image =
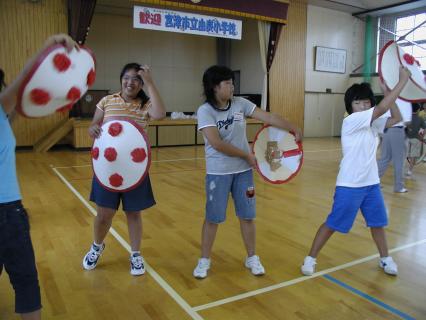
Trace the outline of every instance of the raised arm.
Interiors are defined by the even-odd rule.
[[[409,70],[406,67],[400,66],[399,71],[399,80],[396,86],[391,90],[384,90],[384,97],[378,105],[374,109],[372,117],[372,121],[378,118],[389,110],[395,103],[396,98],[397,98],[405,86],[411,74]],[[381,83],[382,89],[386,88],[385,84]],[[401,121],[400,118],[397,122]],[[399,114],[399,109],[398,112]]]
[[[144,85],[146,88],[152,104],[152,107],[148,110],[149,114],[152,119],[157,120],[163,119],[166,115],[166,112],[164,104],[156,87],[152,78],[151,72],[148,66],[144,65],[138,72],[138,73],[142,78],[144,82]]]
[[[218,151],[232,157],[238,157],[242,158],[248,162],[250,166],[254,167],[256,162],[254,154],[250,153],[246,153],[246,152],[234,146],[233,145],[222,140],[219,134],[217,127],[212,126],[210,127],[206,127],[201,130],[204,135],[207,139],[212,147]]]
[[[64,44],[70,52],[74,47],[78,49],[78,46],[74,40],[65,34],[59,34],[50,37],[46,40],[43,46],[33,57],[28,60],[23,69],[20,73],[10,85],[5,88],[0,94],[0,103],[3,107],[6,114],[10,114],[14,109],[16,105],[18,91],[23,81],[28,74],[36,60],[37,60],[43,51],[48,47],[55,44]]]
[[[303,136],[301,130],[296,126],[285,119],[275,114],[261,110],[260,108],[255,108],[255,109],[251,117],[253,118],[261,121],[272,126],[286,130],[294,133],[296,138],[296,141],[301,141]]]

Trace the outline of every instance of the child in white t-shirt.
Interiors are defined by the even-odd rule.
[[[377,143],[377,135],[401,120],[401,115],[395,101],[409,79],[410,73],[405,67],[400,67],[399,83],[389,92],[383,84],[384,98],[378,105],[374,107],[374,96],[369,84],[365,83],[352,85],[345,93],[345,104],[348,115],[343,121],[341,136],[343,158],[341,160],[339,173],[337,179],[332,210],[327,219],[318,230],[308,256],[304,260],[301,270],[304,275],[311,275],[315,272],[316,258],[322,248],[334,232],[349,233],[359,209],[361,210],[367,225],[371,229],[371,233],[380,254],[379,266],[388,274],[397,275],[397,265],[389,255],[384,228],[388,224],[387,214],[381,190],[376,159]],[[378,118],[390,109],[391,114],[390,118]]]

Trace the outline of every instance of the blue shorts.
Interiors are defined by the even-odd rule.
[[[359,209],[363,215],[367,225],[367,227],[385,227],[388,223],[388,219],[383,197],[380,188],[380,184],[357,188],[337,186],[335,191],[333,207],[331,212],[327,218],[326,225],[331,229],[344,233],[348,233],[352,227]]]
[[[90,200],[94,202],[99,206],[109,208],[116,210],[119,208],[120,200],[122,201],[122,207],[124,212],[133,211],[140,211],[148,208],[152,206],[156,203],[154,198],[149,176],[148,174],[141,184],[136,188],[126,192],[113,192],[108,190],[101,186],[96,177],[93,177],[92,184],[92,188],[90,196]]]
[[[253,179],[253,174],[252,169],[241,173],[222,175],[216,175],[206,174],[206,220],[212,223],[220,223],[225,221],[229,193],[231,193],[233,198],[236,214],[239,218],[250,220],[255,218],[256,214],[256,203]]]

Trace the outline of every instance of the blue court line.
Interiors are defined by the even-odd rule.
[[[325,278],[330,281],[336,284],[369,301],[394,314],[406,320],[416,320],[413,317],[377,299],[365,293],[364,293],[357,289],[329,275],[324,275],[323,278]]]

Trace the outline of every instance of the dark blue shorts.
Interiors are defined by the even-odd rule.
[[[20,201],[16,201],[9,204],[0,204],[0,274],[3,267],[9,276],[12,285],[15,291],[15,313],[26,313],[35,311],[41,308],[40,290],[37,273],[33,248],[30,236],[30,228],[27,214]]]
[[[326,225],[333,230],[334,230],[344,233],[348,233],[352,227],[359,209],[366,220],[367,227],[385,227],[388,223],[388,219],[383,197],[380,188],[380,184],[363,187],[347,187],[337,186],[335,191],[332,211],[329,215],[326,221]]]
[[[135,189],[125,192],[112,192],[102,187],[95,177],[93,177],[92,184],[92,188],[90,196],[90,200],[94,202],[99,206],[109,208],[116,210],[119,208],[120,200],[122,201],[122,205],[123,211],[140,211],[148,208],[152,206],[156,203],[154,198],[149,176],[148,174],[141,184]]]

